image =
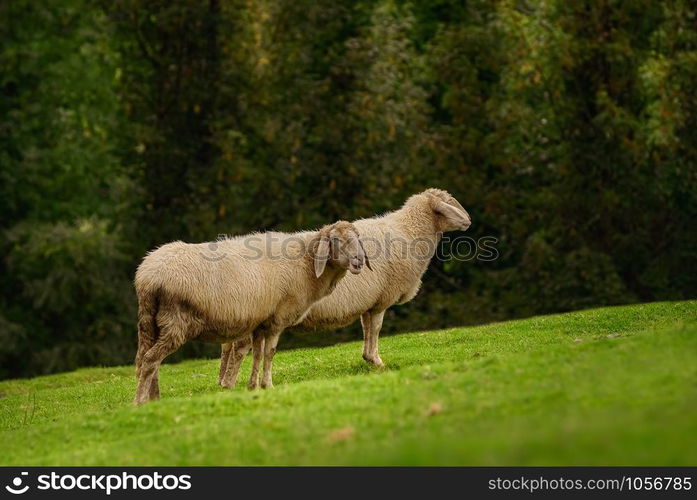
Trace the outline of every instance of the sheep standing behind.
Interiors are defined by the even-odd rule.
[[[240,362],[249,350],[251,333],[257,330],[261,333],[254,338],[263,340],[264,371],[263,386],[271,386],[271,363],[279,337],[284,328],[298,321],[314,302],[332,292],[349,269],[352,274],[359,274],[365,261],[365,255],[355,227],[348,222],[340,221],[317,231],[291,234],[279,233],[253,234],[209,243],[187,244],[179,241],[163,245],[146,256],[136,272],[135,285],[139,303],[138,350],[136,357],[137,388],[135,402],[139,404],[159,397],[158,372],[162,360],[189,340],[225,343],[238,340],[234,355]],[[224,376],[234,384],[240,364],[231,363]],[[257,341],[256,367],[261,361],[261,342]]]
[[[359,231],[374,272],[359,277],[348,276],[339,283],[333,293],[314,304],[298,324],[289,328],[290,331],[330,330],[345,326],[360,318],[364,334],[363,358],[368,362],[378,366],[383,366],[378,350],[378,338],[385,312],[391,305],[407,303],[417,294],[421,284],[421,279],[435,253],[438,242],[444,232],[468,229],[471,223],[469,215],[456,199],[444,190],[429,189],[421,193],[411,196],[400,209],[378,217],[358,220],[353,223]],[[235,384],[222,371],[218,383],[229,388]],[[223,346],[221,366],[226,364],[231,352],[230,346]]]

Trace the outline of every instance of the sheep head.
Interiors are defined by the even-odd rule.
[[[467,230],[471,224],[471,219],[468,213],[456,199],[446,191],[439,189],[431,188],[421,193],[426,196],[435,218],[437,231],[444,232],[458,230]]]
[[[342,270],[348,270],[353,274],[359,274],[362,270],[364,264],[372,270],[371,266],[359,237],[359,233],[353,224],[345,221],[339,221],[333,224],[323,227],[319,232],[319,241],[314,252],[314,269],[316,277],[320,278],[329,262]]]

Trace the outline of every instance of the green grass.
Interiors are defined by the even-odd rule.
[[[360,343],[278,353],[275,359],[275,389],[251,393],[244,388],[250,360],[243,365],[239,388],[224,391],[216,386],[218,360],[203,360],[163,365],[160,374],[162,399],[137,408],[131,405],[135,384],[133,367],[95,368],[31,379],[0,382],[0,465],[88,465],[393,464],[570,465],[697,465],[697,300],[599,309],[481,326],[400,335],[381,339],[381,352],[387,369],[370,368],[360,359]]]

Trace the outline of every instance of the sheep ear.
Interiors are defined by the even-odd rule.
[[[372,271],[373,270],[369,259],[364,247],[363,244],[360,239],[358,241],[361,248],[363,252],[364,257],[364,261],[368,269]]]
[[[453,198],[449,204],[452,206],[453,206],[465,213],[468,217],[469,219],[469,215],[468,213],[464,208],[457,200]]]
[[[443,201],[438,201],[434,208],[435,212],[443,216],[452,224],[456,226],[469,226],[471,222],[469,215],[464,209],[460,209]]]
[[[314,257],[314,268],[316,277],[319,278],[324,271],[329,257],[330,245],[329,238],[325,237],[322,237],[319,242],[316,249]]]

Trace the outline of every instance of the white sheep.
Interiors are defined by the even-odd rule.
[[[364,334],[363,358],[368,362],[378,366],[383,366],[378,350],[378,337],[386,310],[393,305],[406,303],[416,295],[421,285],[421,279],[435,253],[437,245],[444,232],[468,229],[471,224],[470,216],[457,200],[444,190],[429,189],[410,197],[400,209],[381,216],[358,220],[353,223],[359,231],[374,272],[362,276],[358,279],[349,275],[338,284],[333,293],[317,302],[297,325],[290,327],[288,331],[330,330],[345,326],[360,318]],[[232,346],[226,344],[222,351],[221,368],[228,364]],[[223,369],[218,382],[225,387],[233,387],[234,381],[226,377]],[[256,356],[253,363],[253,371],[258,369]],[[255,386],[250,380],[250,389]]]
[[[249,350],[251,333],[257,330],[259,342],[255,354],[257,370],[261,357],[261,347],[263,339],[264,368],[263,383],[265,387],[271,386],[271,364],[279,337],[284,328],[297,322],[313,303],[330,293],[349,269],[353,275],[360,273],[366,259],[356,228],[351,223],[340,221],[317,231],[291,234],[281,233],[258,233],[209,243],[187,244],[179,241],[163,245],[146,256],[136,272],[135,285],[139,303],[138,350],[136,357],[136,370],[138,381],[135,403],[139,404],[159,397],[158,372],[161,361],[189,340],[225,343],[238,340],[234,356],[240,362]],[[240,363],[231,363],[224,375],[234,385]]]

